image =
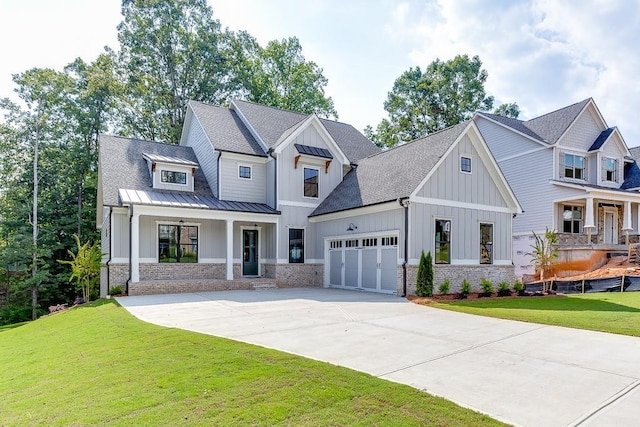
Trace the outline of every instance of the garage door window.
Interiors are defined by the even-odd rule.
[[[304,229],[289,228],[289,263],[304,263]]]

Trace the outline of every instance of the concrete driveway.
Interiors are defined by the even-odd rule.
[[[640,338],[488,318],[445,311],[413,304],[399,297],[352,291],[301,288],[260,291],[239,291],[128,297],[118,298],[118,302],[136,317],[151,323],[209,334],[280,350],[350,368],[421,389],[515,425],[530,426],[637,426],[640,422]]]

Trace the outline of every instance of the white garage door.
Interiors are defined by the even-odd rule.
[[[395,293],[397,288],[398,236],[378,236],[353,239],[337,239],[329,241],[329,286],[353,289],[359,289],[389,293]]]

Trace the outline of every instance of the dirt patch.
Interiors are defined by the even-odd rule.
[[[640,266],[636,264],[627,262],[627,256],[619,256],[617,257],[612,257],[603,267],[587,273],[576,275],[559,278],[554,278],[554,280],[561,280],[565,281],[573,280],[573,281],[585,279],[592,279],[613,277],[626,276],[640,276]]]

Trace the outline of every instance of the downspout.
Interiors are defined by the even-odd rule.
[[[278,199],[277,195],[278,185],[278,177],[277,162],[277,158],[273,155],[274,150],[273,148],[269,148],[267,152],[268,155],[273,158],[274,162],[274,204],[273,208],[277,210],[278,204]]]
[[[398,199],[399,204],[404,208],[404,257],[402,265],[403,271],[403,288],[402,297],[406,297],[407,293],[407,275],[408,253],[408,238],[409,224],[408,217],[409,197],[403,197]]]
[[[129,284],[131,280],[132,270],[132,228],[133,208],[133,204],[131,204],[129,208],[129,264],[129,272],[125,287],[125,292],[128,296],[129,290]]]
[[[216,190],[217,194],[217,198],[220,199],[221,198],[221,194],[220,188],[221,190],[220,175],[220,166],[221,152],[218,152],[218,155],[216,160],[217,164],[216,175],[217,173],[217,186]]]

